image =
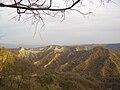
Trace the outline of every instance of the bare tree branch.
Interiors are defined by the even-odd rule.
[[[53,1],[56,1],[54,0],[24,0],[26,1],[20,0],[11,0],[11,3],[8,4],[4,2],[5,3],[1,2],[0,5],[0,7],[2,7],[15,8],[17,10],[17,14],[19,14],[19,19],[21,16],[20,14],[27,14],[31,12],[31,15],[32,13],[34,17],[35,15],[38,16],[42,14],[38,11],[42,11],[45,13],[43,14],[47,15],[49,14],[43,11],[49,11],[52,12],[54,11],[63,13],[67,10],[76,10],[72,7],[74,7],[79,3],[82,5],[83,0],[60,0],[62,1],[66,1],[63,3],[67,6],[64,7],[63,5],[62,7],[58,5],[56,8],[54,4],[53,6]],[[107,2],[105,3],[109,3],[111,0],[100,0],[103,5],[105,1]],[[93,2],[92,0],[88,1],[93,3]],[[86,15],[83,13],[80,12],[82,11],[79,11],[80,13]],[[67,4],[70,3],[70,5]]]
[[[36,29],[35,30],[34,36],[35,35],[38,23],[42,22],[42,27],[46,26],[45,25],[43,18],[43,16],[47,16],[46,15],[50,16],[55,17],[55,16],[60,14],[62,17],[62,22],[65,18],[65,12],[70,10],[79,12],[82,15],[86,15],[93,14],[92,12],[88,12],[84,13],[77,8],[76,10],[76,4],[77,6],[79,2],[81,8],[81,6],[84,6],[83,3],[84,0],[64,0],[58,1],[61,2],[63,1],[63,5],[59,6],[61,5],[56,5],[55,2],[55,0],[11,0],[7,3],[8,2],[0,2],[0,7],[4,7],[16,9],[16,11],[18,15],[18,20],[20,21],[22,13],[23,14],[28,14],[28,15],[28,17],[27,20],[31,18],[32,17],[33,19],[32,25],[33,24],[34,24]],[[111,0],[99,0],[102,2],[100,3],[104,5],[105,1],[107,3],[111,2]],[[88,1],[93,3],[93,1],[91,0]],[[33,15],[31,16],[29,16],[29,15]]]
[[[33,3],[33,4],[29,1],[31,0],[28,0],[30,5],[21,4],[21,0],[20,2],[16,2],[16,0],[14,0],[14,4],[6,4],[0,3],[0,7],[6,7],[19,9],[32,10],[41,10],[54,11],[62,11],[67,10],[73,8],[76,4],[80,2],[82,0],[78,0],[74,2],[71,6],[64,8],[51,8],[52,4],[52,0],[50,0],[50,6],[48,7],[44,7],[42,6],[46,3],[45,2],[41,5],[40,5]],[[43,7],[38,7],[41,6]],[[19,11],[18,13],[20,13]],[[46,1],[47,0],[45,0],[45,1]],[[37,7],[34,7],[35,6]]]

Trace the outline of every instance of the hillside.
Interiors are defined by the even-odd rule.
[[[12,90],[18,90],[17,85],[21,84],[19,88],[22,88],[22,90],[34,90],[34,89],[30,89],[32,85],[33,86],[34,86],[35,90],[40,90],[37,88],[41,88],[41,90],[108,90],[110,89],[115,90],[119,90],[120,84],[120,53],[118,52],[114,52],[114,51],[101,46],[99,46],[91,48],[80,46],[66,46],[50,45],[50,46],[34,49],[23,48],[11,49],[5,49],[1,48],[0,51],[0,61],[3,62],[7,63],[6,65],[3,63],[0,64],[1,68],[1,75],[7,76],[7,78],[1,78],[0,83],[0,87],[3,88],[12,88]],[[27,88],[25,84],[29,84]],[[21,81],[21,79],[23,80],[25,81]],[[10,81],[13,80],[13,82]],[[10,77],[13,76],[15,77]],[[9,83],[4,83],[7,82]],[[7,89],[2,89],[5,90]]]
[[[56,71],[65,72],[73,72],[78,73],[95,76],[119,76],[120,74],[120,53],[116,52],[114,52],[101,46],[93,47],[95,48],[91,49],[81,47],[72,47],[54,46],[47,46],[47,47],[36,49],[38,50],[34,50],[22,48],[19,50],[19,54],[18,57],[20,57],[24,59],[33,61],[35,65],[36,64],[39,65],[47,69]]]

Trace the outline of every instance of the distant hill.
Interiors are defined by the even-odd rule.
[[[120,43],[117,43],[113,44],[91,44],[79,45],[65,46],[63,47],[76,48],[77,47],[79,49],[90,49],[97,46],[102,46],[106,48],[110,49],[114,51],[120,52]],[[31,48],[38,49],[42,47],[47,47],[43,45],[22,45],[10,44],[0,43],[0,48],[4,47],[5,48],[20,48],[18,47]],[[53,46],[55,46],[54,44]],[[57,46],[57,45],[56,44],[56,46]]]
[[[5,48],[17,48],[17,45],[11,44],[0,43],[0,48],[4,47]]]
[[[48,46],[46,47],[40,48],[36,50],[21,48],[19,51],[19,52],[18,56],[23,58],[27,60],[31,60],[34,61],[35,64],[39,64],[45,68],[51,70],[55,70],[62,72],[74,72],[88,75],[97,76],[116,76],[120,75],[120,54],[119,52],[115,52],[106,48],[102,47],[103,46],[98,46],[93,48],[77,46],[70,47],[56,46]]]
[[[110,44],[104,45],[105,47],[114,51],[120,52],[120,43],[116,44]]]
[[[92,44],[80,45],[74,45],[70,47],[74,48],[72,47],[76,48],[77,46],[78,48],[91,49],[97,46],[102,46],[111,50],[115,51],[120,52],[120,43],[116,43],[114,44]]]
[[[15,44],[4,43],[0,43],[0,48],[4,47],[5,48],[20,48],[18,47],[31,48],[42,47],[44,45],[33,45],[21,44],[17,44],[19,45]]]

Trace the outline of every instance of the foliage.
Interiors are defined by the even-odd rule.
[[[5,67],[11,63],[13,63],[14,62],[16,57],[15,57],[13,53],[3,48],[0,48],[0,72],[4,66]]]

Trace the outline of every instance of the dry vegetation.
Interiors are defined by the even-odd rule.
[[[49,59],[45,62],[51,61],[54,57],[57,54],[53,52],[54,53],[48,54],[56,47],[49,49],[49,47],[48,47],[41,51],[43,52],[39,55],[42,55],[39,57],[42,61],[40,62],[44,64],[33,64],[37,61],[23,59],[19,57],[19,58],[13,53],[5,49],[0,48],[0,57],[1,65],[0,63],[1,68],[0,75],[0,89],[3,90],[107,90],[111,89],[115,90],[119,90],[120,84],[120,68],[119,63],[120,61],[119,56],[120,54],[111,51],[102,47],[97,47],[93,49],[85,51],[84,50],[78,51],[74,51],[74,49],[70,49],[72,50],[74,54],[70,55],[68,54],[72,51],[65,51],[61,53],[60,57],[57,57],[55,62],[51,63],[51,65],[46,68],[43,65],[47,63],[42,62],[47,59]],[[69,64],[65,66],[65,67],[61,69],[61,65],[65,65],[63,64],[67,62]],[[54,69],[51,69],[53,64]],[[65,57],[68,55],[70,56],[67,58]],[[4,61],[6,63],[1,63]],[[68,59],[69,60],[64,60],[67,59]]]

